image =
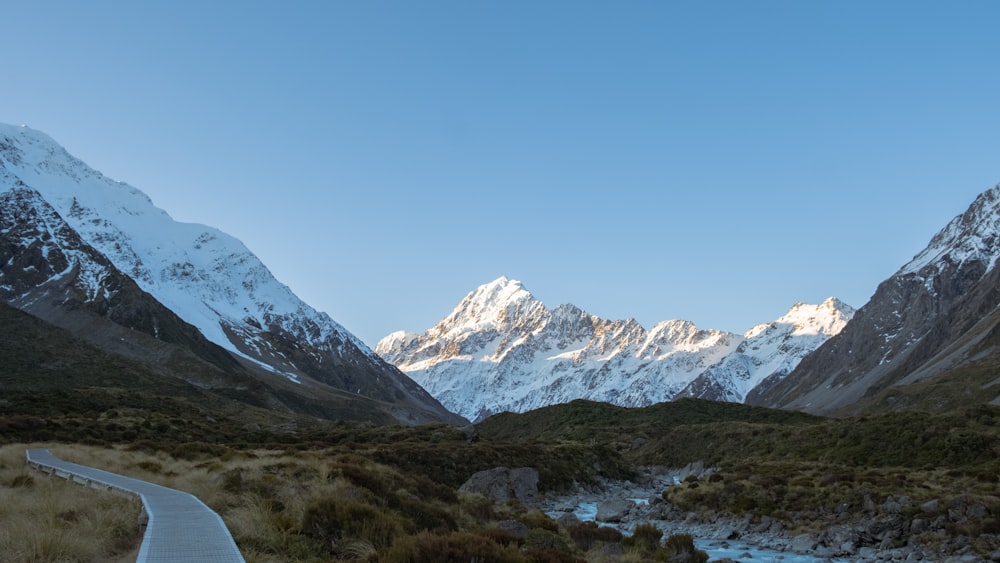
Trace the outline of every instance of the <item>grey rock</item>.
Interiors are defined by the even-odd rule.
[[[941,503],[939,499],[933,499],[922,504],[920,508],[924,512],[933,512],[939,509]]]
[[[791,542],[791,550],[798,553],[805,553],[813,551],[816,547],[818,542],[816,540],[811,534],[801,534],[794,537]]]
[[[872,559],[876,558],[877,554],[875,549],[870,547],[863,547],[858,550],[857,554],[860,558],[865,559]]]
[[[598,503],[596,516],[595,519],[600,522],[621,522],[632,508],[636,506],[635,502],[627,499],[613,499]]]
[[[894,497],[888,497],[882,505],[882,512],[889,514],[898,514],[903,511],[903,504],[899,500]]]
[[[525,502],[532,502],[538,498],[538,471],[532,468],[514,468],[499,467],[492,469],[478,472],[471,476],[459,489],[460,491],[480,494],[499,502],[504,502],[515,499]]]
[[[966,515],[971,519],[976,520],[980,520],[988,515],[989,512],[986,506],[981,503],[977,502],[969,505],[966,509]]]

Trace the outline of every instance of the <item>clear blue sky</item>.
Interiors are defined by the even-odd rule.
[[[857,307],[979,193],[1000,182],[1000,2],[839,1],[314,1],[0,1],[4,29],[0,120],[43,130],[97,170],[138,187],[178,220],[211,224],[239,238],[303,299],[340,322],[371,345],[390,331],[428,329],[474,287],[503,275],[520,280],[550,307],[567,301],[604,318],[634,317],[645,326],[676,317],[735,333],[782,315],[795,301],[818,302],[832,294]]]

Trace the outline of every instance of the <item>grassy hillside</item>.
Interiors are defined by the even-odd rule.
[[[225,517],[249,561],[425,561],[449,552],[459,561],[478,556],[485,561],[644,561],[654,556],[631,544],[622,556],[597,555],[610,539],[589,528],[563,529],[538,512],[457,493],[457,488],[476,471],[501,466],[538,468],[542,490],[558,491],[602,478],[625,479],[640,465],[679,467],[699,460],[719,469],[715,475],[668,489],[663,496],[678,509],[712,518],[718,514],[773,518],[792,531],[812,533],[895,498],[908,498],[906,517],[949,521],[943,535],[928,535],[920,541],[943,543],[955,537],[977,538],[976,553],[987,553],[1000,533],[1000,407],[982,406],[935,412],[902,411],[860,418],[828,419],[793,412],[689,399],[634,410],[581,400],[522,414],[499,414],[478,424],[475,434],[443,423],[415,427],[329,420],[305,415],[307,399],[249,381],[243,387],[202,388],[139,363],[103,352],[22,312],[0,305],[0,444],[9,444],[0,455],[0,504],[23,507],[25,497],[41,499],[41,527],[55,535],[0,532],[0,552],[28,554],[16,561],[51,561],[85,548],[68,540],[82,524],[94,522],[109,535],[75,561],[127,558],[135,543],[129,527],[109,515],[126,509],[109,507],[91,514],[85,500],[63,506],[43,499],[66,496],[23,470],[23,444],[46,441],[63,457],[195,492]],[[517,519],[528,528],[527,537],[512,537],[499,523]],[[976,508],[976,519],[952,521],[950,510],[957,505]],[[0,511],[0,530],[14,530],[22,512]],[[925,502],[935,506],[922,514],[913,512]]]
[[[132,355],[111,353],[24,312],[0,303],[0,417],[24,417],[13,432],[0,426],[0,438],[115,441],[165,437],[180,440],[237,440],[249,428],[253,434],[277,429],[282,436],[289,427],[316,428],[316,419],[369,421],[380,424],[395,423],[394,406],[315,383],[298,385],[269,374],[256,373],[253,367],[230,372],[196,358],[190,352],[137,333],[121,335],[122,346],[130,349]],[[98,318],[94,330],[130,332]],[[25,435],[23,429],[36,428],[36,434]]]

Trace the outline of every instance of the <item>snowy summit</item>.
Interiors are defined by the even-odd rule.
[[[395,332],[378,342],[375,351],[410,375],[450,409],[474,421],[504,410],[519,412],[582,398],[629,406],[644,406],[685,395],[741,402],[749,389],[768,377],[783,377],[810,351],[838,332],[854,313],[852,308],[832,298],[819,305],[797,304],[778,320],[751,328],[744,336],[716,330],[703,330],[684,320],[664,321],[647,330],[631,319],[608,322],[567,303],[549,310],[518,281],[502,277],[471,291],[446,317],[424,333]]]

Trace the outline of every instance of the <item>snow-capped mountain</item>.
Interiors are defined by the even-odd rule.
[[[680,394],[740,401],[748,388],[766,377],[784,375],[807,353],[841,328],[854,311],[833,298],[819,306],[797,305],[774,323],[756,326],[743,336],[715,330],[701,330],[688,321],[675,320],[660,322],[647,331],[634,320],[605,321],[572,305],[561,305],[549,310],[519,282],[502,277],[469,293],[448,316],[424,333],[395,332],[378,342],[375,351],[415,379],[450,409],[474,421],[500,411],[522,412],[543,406],[583,398],[627,406],[644,406],[671,399]]]
[[[915,406],[933,408],[968,403],[1000,400],[995,373],[998,362],[995,334],[1000,326],[1000,270],[995,267],[1000,254],[1000,185],[979,195],[966,212],[958,216],[933,237],[928,246],[877,288],[876,292],[845,329],[806,358],[785,381],[760,386],[751,393],[747,402],[825,413],[834,412],[850,413]]]
[[[735,351],[702,373],[683,390],[680,395],[733,402],[743,402],[750,391],[766,380],[768,384],[773,384],[787,376],[803,358],[845,327],[855,313],[853,308],[835,298],[829,298],[819,305],[797,303],[783,316],[772,322],[755,326],[744,334],[744,338]]]
[[[18,307],[35,312],[68,296],[47,296],[40,288],[70,290],[80,303],[113,302],[125,284],[135,283],[137,291],[148,295],[210,342],[242,360],[295,383],[320,383],[371,399],[433,413],[429,418],[447,419],[450,415],[417,384],[385,362],[330,317],[311,308],[271,275],[267,268],[239,240],[208,226],[176,222],[138,189],[107,178],[75,158],[48,136],[31,129],[0,124],[0,233],[5,239],[0,272],[0,296]],[[153,337],[161,338],[161,315],[151,315],[144,326]],[[128,278],[109,286],[108,279]],[[72,277],[71,287],[59,285]]]

